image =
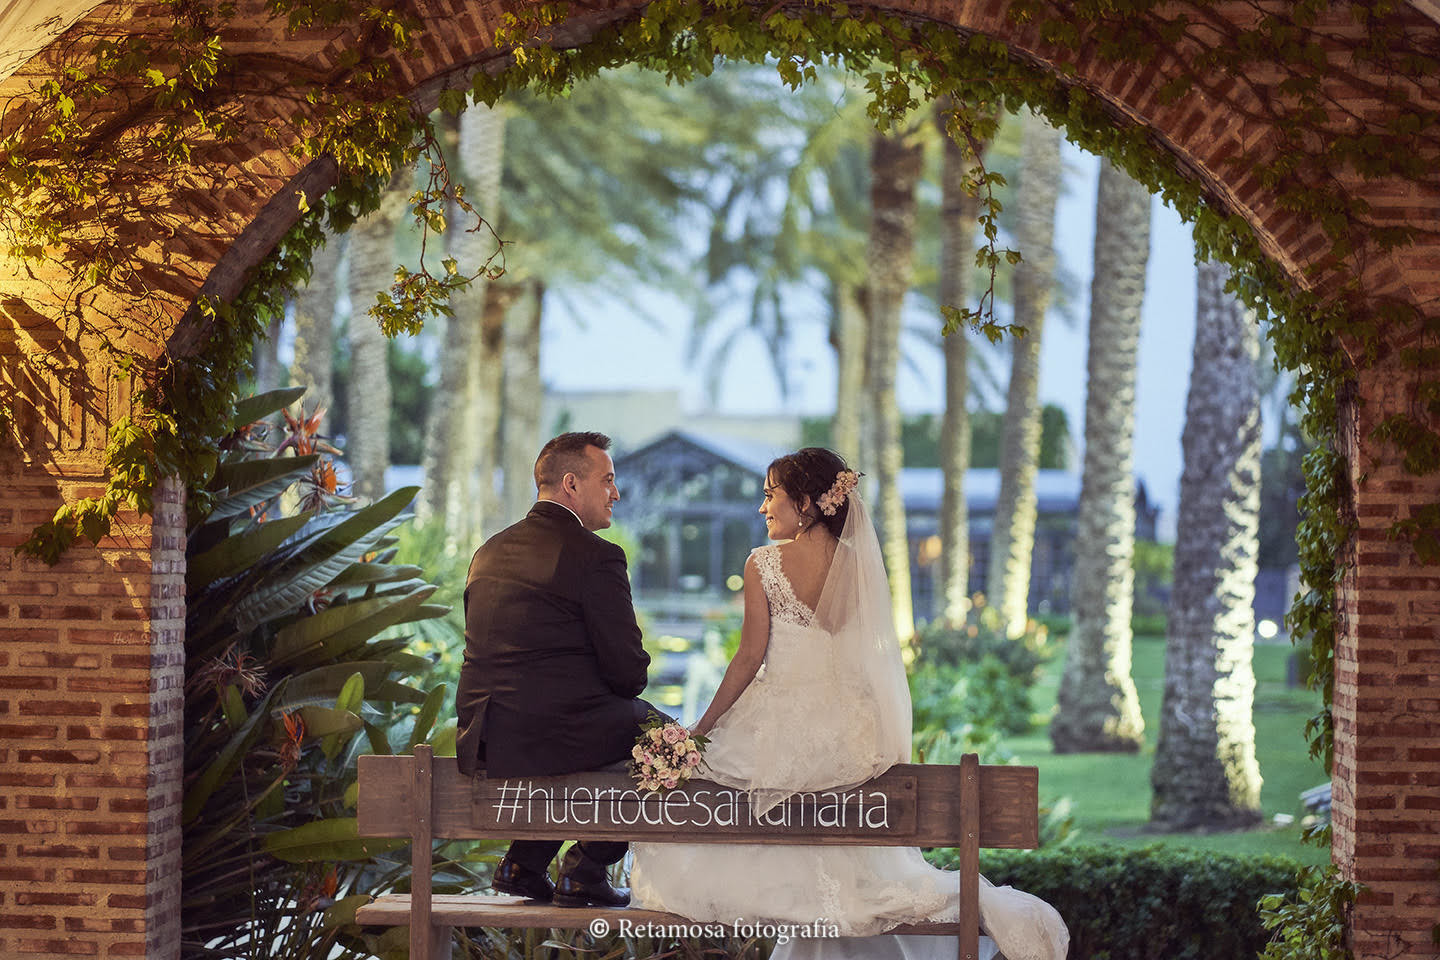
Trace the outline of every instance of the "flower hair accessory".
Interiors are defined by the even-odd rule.
[[[838,473],[834,482],[827,492],[818,499],[817,504],[822,513],[828,516],[833,516],[857,485],[861,474],[851,470],[844,470]]]

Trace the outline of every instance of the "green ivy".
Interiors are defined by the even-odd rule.
[[[1284,318],[1273,327],[1277,363],[1297,373],[1293,397],[1317,446],[1305,461],[1307,488],[1297,535],[1306,594],[1296,600],[1286,621],[1296,638],[1308,638],[1325,707],[1307,726],[1313,753],[1331,761],[1335,583],[1355,527],[1347,472],[1336,433],[1342,405],[1355,396],[1357,369],[1376,362],[1384,329],[1420,327],[1425,340],[1399,357],[1414,376],[1412,410],[1385,418],[1373,438],[1394,446],[1414,475],[1440,471],[1440,387],[1427,374],[1437,356],[1437,322],[1422,319],[1412,306],[1362,288],[1363,259],[1437,236],[1433,231],[1378,222],[1366,200],[1344,193],[1333,171],[1347,169],[1369,179],[1420,180],[1440,141],[1440,115],[1423,85],[1440,74],[1440,61],[1405,36],[1398,0],[1312,0],[1262,7],[1248,25],[1219,20],[1202,0],[1014,0],[1010,15],[1074,57],[1049,70],[1013,52],[1000,40],[831,0],[759,7],[737,0],[656,0],[571,49],[553,42],[570,9],[552,2],[507,15],[495,41],[513,57],[499,74],[478,73],[469,89],[442,92],[440,106],[451,112],[525,88],[556,96],[603,69],[634,62],[681,82],[710,73],[720,60],[771,61],[792,88],[813,78],[817,63],[840,64],[864,77],[872,120],[883,129],[926,102],[946,97],[953,108],[946,125],[961,143],[987,140],[1000,110],[1034,109],[1082,147],[1113,161],[1159,194],[1193,225],[1197,254],[1236,266],[1231,290],[1259,313]],[[323,223],[338,232],[371,209],[396,170],[423,156],[431,163],[432,179],[410,199],[418,222],[429,231],[443,229],[443,200],[456,193],[440,160],[431,123],[407,97],[386,94],[394,57],[412,54],[420,26],[405,4],[372,0],[268,0],[265,8],[297,30],[342,26],[359,30],[339,62],[321,77],[290,79],[300,107],[290,151],[300,163],[328,154],[340,167],[339,184],[305,215],[234,303],[201,305],[210,338],[194,355],[147,363],[108,339],[102,345],[119,370],[141,373],[140,414],[115,425],[106,457],[107,489],[101,497],[66,504],[19,549],[54,562],[76,537],[102,537],[121,507],[147,511],[156,478],[173,472],[185,478],[198,509],[256,333],[281,309],[286,291],[304,275]],[[114,132],[113,102],[122,93],[147,119],[127,148],[148,162],[189,163],[198,147],[254,137],[253,122],[224,104],[237,65],[219,38],[235,4],[167,0],[174,26],[165,40],[89,38],[86,66],[68,65],[35,92],[24,116],[0,142],[1,236],[10,257],[32,263],[63,243],[70,215],[99,199],[111,170],[94,149],[94,131]],[[1299,287],[1266,254],[1252,229],[1180,166],[1158,138],[1076,83],[1073,63],[1083,53],[1148,70],[1162,48],[1190,43],[1200,54],[1191,62],[1166,62],[1162,101],[1201,92],[1221,109],[1268,124],[1279,148],[1267,164],[1241,157],[1278,205],[1320,225],[1328,244],[1306,279],[1326,278],[1325,295]],[[406,274],[374,313],[388,333],[418,329],[454,289],[495,265],[466,276],[447,260],[439,273]],[[138,252],[108,237],[72,273],[76,291],[117,290],[139,317],[163,320],[163,303],[129,293],[139,268]],[[1324,85],[1337,55],[1389,78],[1365,92],[1391,108],[1361,128]],[[1440,507],[1429,506],[1391,524],[1390,536],[1411,544],[1423,562],[1440,562]],[[993,271],[1020,254],[996,249],[994,186],[1001,180],[980,168],[972,176],[986,242],[976,259]],[[1315,24],[1339,8],[1359,27],[1338,53],[1327,50]],[[1012,332],[981,310],[946,309],[947,329],[967,322],[993,337]],[[13,421],[16,396],[0,394],[0,424]]]
[[[1345,960],[1351,955],[1346,940],[1347,923],[1361,886],[1340,878],[1335,866],[1302,868],[1299,875],[1300,885],[1293,897],[1272,893],[1260,899],[1260,916],[1265,928],[1276,932],[1260,954],[1260,960]]]

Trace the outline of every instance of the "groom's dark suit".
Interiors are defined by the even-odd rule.
[[[637,698],[646,685],[649,657],[643,650],[633,608],[623,550],[585,529],[575,514],[561,504],[542,500],[519,522],[490,538],[474,555],[465,588],[466,649],[457,692],[457,762],[462,773],[505,777],[562,774],[595,769],[628,758],[650,704]],[[560,845],[556,841],[515,842],[510,857],[543,871]],[[624,852],[625,844],[586,844],[586,854],[601,863],[615,862]]]

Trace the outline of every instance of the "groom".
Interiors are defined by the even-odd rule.
[[[612,507],[619,498],[608,436],[587,432],[558,435],[543,447],[534,468],[538,499],[526,518],[488,539],[474,555],[465,588],[466,651],[457,690],[457,760],[461,773],[504,777],[547,776],[593,770],[627,759],[651,706],[637,697],[646,685],[648,663],[632,604],[623,550],[592,532],[610,526]],[[499,892],[570,906],[625,906],[629,891],[609,885],[606,868],[625,856],[626,842],[578,842],[563,859],[558,885],[550,882],[548,869],[562,841],[516,840],[497,868],[492,885]]]

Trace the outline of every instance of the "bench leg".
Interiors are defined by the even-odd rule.
[[[431,925],[431,933],[429,954],[430,960],[452,960],[453,927],[449,926],[441,926]]]

